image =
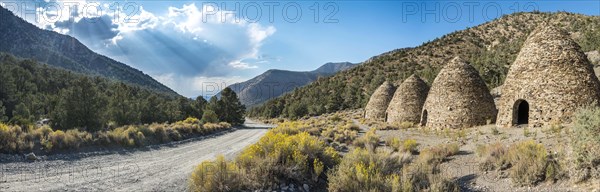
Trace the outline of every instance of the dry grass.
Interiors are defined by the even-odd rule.
[[[387,146],[391,148],[394,152],[407,152],[413,154],[419,153],[417,148],[419,144],[418,144],[416,140],[412,139],[407,139],[401,142],[398,138],[394,137],[389,137],[385,142]]]
[[[33,138],[33,136],[28,134],[22,130],[21,126],[10,126],[0,123],[0,152],[5,153],[15,153],[21,151],[31,150],[33,147],[33,141],[37,138]]]
[[[480,169],[485,171],[494,170],[504,170],[509,169],[510,176],[513,182],[514,183],[521,186],[530,186],[535,185],[543,181],[555,181],[561,178],[563,174],[557,160],[552,156],[548,155],[545,147],[541,144],[536,143],[535,141],[529,140],[516,143],[508,147],[500,143],[496,143],[485,146],[479,146],[477,150],[477,154],[480,158]]]
[[[477,146],[476,152],[481,161],[479,166],[482,171],[503,170],[507,169],[510,165],[507,155],[508,148],[501,143],[497,142],[489,145],[481,145]]]
[[[433,164],[437,164],[441,163],[447,159],[445,158],[458,154],[459,150],[459,145],[455,143],[450,143],[452,144],[442,144],[429,148],[422,150],[419,156],[418,160],[419,162],[432,165]]]
[[[525,141],[516,144],[512,146],[509,150],[507,154],[509,160],[512,166],[510,171],[510,175],[514,183],[521,185],[534,185],[546,179],[547,157],[546,149],[542,144],[538,144],[533,141]]]
[[[379,150],[375,151],[358,148],[345,156],[339,166],[329,173],[329,191],[428,191],[460,191],[456,183],[443,178],[440,175],[431,173],[422,167],[427,165],[423,165],[418,162],[412,163],[412,158],[410,153],[394,153],[388,150]]]
[[[67,130],[54,130],[47,126],[36,128],[32,126],[27,127],[24,131],[22,127],[14,125],[8,125],[0,123],[0,153],[23,153],[31,151],[35,148],[42,148],[48,152],[63,150],[77,149],[83,146],[101,145],[114,146],[123,146],[127,147],[140,146],[175,141],[198,135],[210,134],[216,131],[230,128],[231,124],[225,123],[200,125],[198,120],[194,118],[188,118],[188,119],[171,124],[132,125],[115,128],[111,130],[92,133],[75,129]]]
[[[399,122],[393,122],[395,123],[387,124],[377,124],[379,125],[378,128],[380,130],[394,130],[403,129],[407,129],[415,127],[415,124],[410,122],[403,122],[397,123]]]
[[[571,138],[574,157],[572,157],[570,161],[573,166],[570,174],[576,182],[582,182],[591,179],[600,179],[600,108],[593,108],[583,109],[576,114],[572,130]]]

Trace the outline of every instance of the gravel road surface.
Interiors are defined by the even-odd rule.
[[[247,146],[256,142],[271,126],[247,121],[245,127],[201,138],[195,138],[173,144],[166,144],[146,147],[141,149],[103,151],[54,155],[50,155],[46,159],[34,162],[20,161],[7,161],[5,157],[0,163],[0,191],[186,191],[188,178],[195,166],[205,160],[214,159],[216,155],[222,154],[227,158],[232,158]]]

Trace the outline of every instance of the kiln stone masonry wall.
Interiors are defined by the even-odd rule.
[[[395,89],[393,85],[386,81],[381,85],[381,86],[377,88],[370,98],[370,99],[365,108],[365,118],[380,121],[384,121],[387,107],[388,107],[389,103],[393,96]]]
[[[484,125],[488,122],[495,122],[497,111],[492,97],[488,88],[476,69],[458,57],[456,57],[443,67],[433,82],[423,108],[421,120],[421,125],[428,127],[441,129],[446,128],[466,128],[475,126]]]
[[[519,118],[526,118],[530,127],[536,127],[546,125],[550,123],[569,123],[576,110],[584,106],[597,105],[599,97],[600,83],[594,73],[592,66],[578,45],[569,36],[566,32],[550,25],[543,25],[532,32],[521,49],[515,61],[511,66],[501,91],[502,93],[498,105],[499,111],[497,125],[505,127],[517,124]],[[519,116],[519,105],[523,102],[527,102],[529,111],[523,111],[528,117]]]
[[[403,82],[397,89],[387,109],[387,117],[386,121],[389,123],[396,122],[409,122],[417,124],[420,122],[421,112],[429,90],[429,87],[422,79],[415,75],[412,75]]]

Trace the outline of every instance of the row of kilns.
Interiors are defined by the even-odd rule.
[[[556,28],[546,24],[532,32],[524,44],[515,61],[511,66],[501,90],[501,95],[496,104],[485,83],[475,68],[457,56],[443,67],[433,82],[431,88],[421,79],[415,75],[409,77],[397,87],[389,83],[385,82],[374,92],[365,108],[365,118],[389,122],[409,122],[432,128],[465,128],[493,123],[503,127],[507,127],[520,124],[527,124],[532,127],[537,127],[555,123],[568,123],[579,108],[598,104],[600,96],[600,83],[594,72],[591,64],[580,48],[565,31]]]

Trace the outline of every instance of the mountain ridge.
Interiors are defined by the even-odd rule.
[[[477,69],[489,88],[500,86],[503,82],[509,67],[512,63],[529,33],[538,25],[544,23],[559,26],[570,32],[571,36],[582,48],[583,52],[588,52],[600,49],[600,16],[592,16],[563,12],[548,13],[538,12],[525,13],[525,12],[511,14],[462,30],[452,32],[424,43],[417,47],[397,49],[374,56],[364,62],[359,66],[316,81],[303,87],[266,102],[262,105],[256,107],[249,111],[250,116],[272,118],[277,117],[298,118],[308,115],[318,115],[346,109],[356,109],[364,106],[375,89],[385,81],[393,82],[397,84],[413,74],[417,74],[430,84],[447,61],[458,55],[469,62]]]
[[[239,97],[241,102],[248,107],[252,107],[265,101],[283,94],[312,82],[320,78],[329,76],[341,71],[348,70],[358,65],[347,62],[329,62],[312,71],[293,71],[277,69],[270,69],[263,73],[249,80],[242,82],[233,84],[227,87],[229,87],[234,90]]]
[[[17,16],[0,5],[0,41],[3,42],[0,46],[0,52],[4,52],[12,54],[19,57],[34,59],[47,64],[65,69],[90,75],[97,75],[111,79],[116,80],[161,92],[167,93],[171,95],[178,95],[176,92],[141,71],[103,55],[97,53],[91,50],[74,37],[47,30],[41,29]]]

